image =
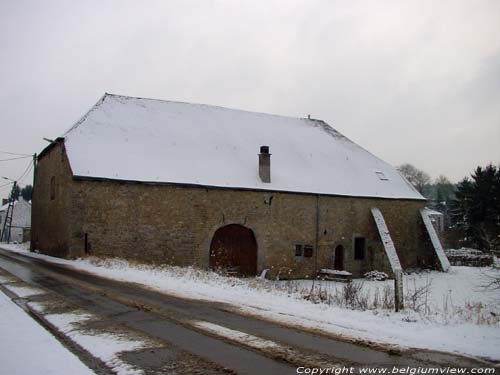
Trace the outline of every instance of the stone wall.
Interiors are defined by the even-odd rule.
[[[71,169],[65,151],[63,142],[49,146],[39,158],[35,174],[35,181],[32,199],[32,217],[31,246],[32,250],[38,249],[48,254],[63,257],[68,256],[71,221],[71,209],[72,205],[71,194],[73,183]],[[54,195],[51,197],[51,182],[54,178]]]
[[[87,250],[90,254],[106,256],[121,256],[143,262],[166,263],[183,266],[208,267],[211,238],[218,228],[230,224],[240,224],[253,230],[258,246],[258,272],[269,268],[271,278],[278,275],[282,278],[311,277],[316,269],[333,267],[333,251],[338,244],[345,248],[345,269],[357,275],[372,270],[391,272],[370,209],[374,205],[382,211],[404,268],[433,263],[434,257],[421,227],[419,211],[424,205],[423,201],[356,198],[273,192],[225,189],[174,185],[160,185],[77,179],[73,180],[60,176],[61,203],[47,200],[46,190],[37,186],[35,193],[34,215],[40,215],[36,232],[40,249],[44,252],[73,257],[85,255],[85,234],[87,234]],[[365,260],[354,260],[354,239],[357,235],[366,238]],[[295,257],[295,244],[315,245],[318,241],[311,258]],[[40,163],[37,183],[46,183],[48,176],[58,172],[57,168]],[[63,175],[70,170],[63,157],[59,171]],[[53,241],[41,234],[42,229],[55,235]],[[55,148],[51,157],[61,158],[60,152]]]
[[[345,268],[357,275],[375,269],[389,271],[389,265],[369,208],[377,206],[383,213],[404,268],[427,264],[434,262],[431,248],[426,243],[420,223],[419,211],[424,202],[412,201],[348,198],[299,194],[261,192],[174,186],[149,185],[86,180],[75,182],[73,196],[78,217],[71,241],[72,256],[82,255],[84,251],[83,233],[88,233],[92,254],[110,256],[123,256],[141,261],[207,267],[211,239],[218,228],[230,224],[240,224],[253,230],[258,246],[258,270],[269,269],[272,276],[289,277],[311,277],[315,268],[333,268],[333,253],[336,246],[342,244],[345,250]],[[316,232],[318,232],[318,249],[311,258],[295,257],[295,244],[305,244],[316,245]],[[364,260],[354,260],[354,240],[356,236],[366,237],[366,255]],[[316,227],[317,216],[320,223]]]

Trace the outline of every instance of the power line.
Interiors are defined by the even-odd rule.
[[[24,156],[12,158],[4,159],[0,159],[0,162],[7,161],[22,159],[28,158],[29,157],[33,157],[32,155],[30,156]]]
[[[30,160],[30,161],[27,166],[24,170],[22,174],[15,180],[17,183],[21,182],[28,174],[31,170],[33,166],[33,160]],[[11,182],[0,186],[0,188],[9,185],[13,183]],[[12,181],[14,181],[13,179]]]
[[[24,179],[28,176],[32,169],[32,165],[30,165],[29,168],[22,177],[17,181],[22,182],[23,182],[24,185]]]
[[[19,182],[23,180],[29,172],[33,166],[33,160],[30,160],[30,161],[27,167],[22,174],[16,181]]]
[[[10,188],[9,184],[10,185],[9,183],[8,185],[4,185],[0,186],[0,191],[3,191],[7,189],[8,188]]]
[[[33,156],[31,155],[19,153],[15,153],[11,152],[3,151],[0,150],[0,153],[8,154],[10,155],[25,156]]]

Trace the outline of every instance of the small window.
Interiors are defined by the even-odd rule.
[[[89,241],[88,234],[89,233],[85,233],[84,236],[84,246],[85,254],[90,254],[91,249],[91,245]]]
[[[389,180],[389,178],[381,171],[375,171],[375,173],[380,180]]]
[[[365,238],[363,237],[356,237],[354,243],[354,259],[357,260],[363,260],[365,257]]]
[[[313,253],[313,246],[309,245],[304,245],[304,257],[312,257]]]
[[[53,200],[55,199],[56,191],[55,180],[55,176],[52,176],[50,182],[50,199]]]
[[[303,255],[302,246],[303,245],[298,244],[296,245],[295,246],[295,256],[297,257],[301,257]]]

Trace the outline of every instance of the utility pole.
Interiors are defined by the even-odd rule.
[[[37,154],[36,152],[33,156],[33,189],[34,191],[36,175],[37,163]]]
[[[37,154],[36,152],[33,156],[33,181],[32,194],[31,201],[32,205],[31,214],[31,218],[30,239],[30,251],[32,252],[34,249],[34,243],[35,245],[34,238],[33,225],[34,221],[33,214],[33,199],[35,195],[35,187],[37,167]]]
[[[5,219],[3,224],[1,240],[3,241],[6,240],[8,244],[9,242],[10,244],[11,231],[13,214],[14,206],[14,195],[17,185],[17,181],[10,180],[12,181],[13,181],[13,185],[10,196]],[[3,177],[4,179],[11,180],[9,178]],[[8,225],[8,230],[7,228]]]

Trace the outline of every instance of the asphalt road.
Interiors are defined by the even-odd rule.
[[[240,314],[234,306],[179,298],[153,291],[135,284],[106,279],[65,266],[55,264],[0,249],[0,268],[34,287],[41,287],[101,317],[103,324],[118,324],[149,336],[165,344],[161,349],[128,354],[126,360],[144,369],[150,374],[163,373],[170,369],[170,373],[188,373],[287,374],[295,374],[297,366],[360,366],[364,365],[379,366],[485,366],[484,362],[460,356],[421,350],[401,351],[387,350],[350,342],[316,332],[310,332]],[[245,333],[277,344],[261,347],[237,340],[223,334],[228,328],[232,332]],[[195,322],[203,322],[216,329],[208,331]]]

